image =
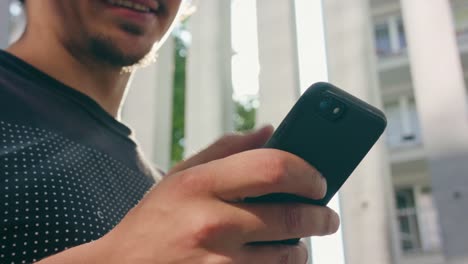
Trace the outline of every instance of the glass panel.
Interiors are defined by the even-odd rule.
[[[414,247],[411,241],[407,240],[403,241],[402,242],[402,247],[403,251],[410,251],[414,249]]]
[[[379,55],[385,55],[390,54],[392,53],[391,46],[390,35],[388,26],[385,22],[384,24],[377,24],[375,27],[375,39],[377,51],[378,56]]]
[[[408,147],[414,147],[422,144],[421,137],[421,131],[419,123],[419,118],[414,99],[409,99],[408,106],[406,110],[408,112],[402,112],[399,102],[390,102],[385,104],[384,108],[388,123],[386,131],[387,141],[388,146],[392,149],[400,149]],[[407,124],[404,124],[405,118],[410,120],[406,120]],[[405,129],[405,126],[410,127]]]
[[[390,148],[394,148],[399,146],[400,144],[400,124],[399,107],[398,103],[393,102],[389,103],[388,103],[384,106],[385,112],[387,119],[387,127],[386,131],[387,143]]]
[[[414,99],[411,99],[409,103],[409,114],[410,118],[411,130],[412,131],[414,136],[412,140],[413,144],[421,144],[422,142],[420,123],[416,103]]]
[[[408,234],[410,233],[410,229],[409,220],[407,216],[401,216],[399,217],[400,223],[400,231],[404,234]]]
[[[413,252],[421,250],[421,244],[419,232],[418,218],[417,213],[414,194],[413,189],[403,189],[396,191],[396,198],[398,213],[399,228],[400,230],[401,247],[404,252]]]
[[[400,18],[398,21],[398,29],[399,47],[402,51],[403,50],[407,48],[407,44],[406,35],[402,19]]]
[[[397,208],[400,209],[407,209],[409,208],[414,209],[415,205],[414,197],[412,189],[405,189],[397,191],[396,196],[397,194]]]
[[[418,197],[418,207],[420,224],[419,227],[421,238],[421,246],[423,250],[428,252],[435,251],[440,251],[442,244],[440,233],[437,211],[434,202],[432,192],[430,188],[424,188]]]

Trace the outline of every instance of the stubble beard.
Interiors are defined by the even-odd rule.
[[[101,34],[89,38],[88,48],[92,56],[98,61],[116,68],[120,68],[122,73],[130,73],[136,70],[136,69],[145,67],[150,65],[156,61],[157,55],[157,49],[155,44],[148,53],[144,54],[133,54],[119,48],[115,42],[109,37]]]

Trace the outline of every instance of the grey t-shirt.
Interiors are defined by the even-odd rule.
[[[154,184],[153,176],[155,172],[146,165],[127,127],[113,118],[89,97],[63,84],[21,60],[6,52],[0,51],[0,263],[30,263],[64,250],[99,238],[111,230],[144,195]]]

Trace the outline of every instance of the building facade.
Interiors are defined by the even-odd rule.
[[[417,1],[412,0],[390,1],[370,0],[370,15],[372,20],[378,87],[389,122],[386,138],[394,192],[397,224],[398,225],[399,263],[468,263],[468,233],[463,224],[468,220],[466,195],[468,188],[468,168],[465,164],[467,155],[466,128],[467,109],[466,84],[468,77],[468,2],[455,0],[451,1]]]

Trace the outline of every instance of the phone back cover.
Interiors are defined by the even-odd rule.
[[[327,83],[319,83],[312,86],[304,93],[285,119],[280,125],[274,135],[265,146],[282,150],[292,153],[302,158],[318,169],[327,180],[328,190],[325,198],[315,203],[326,205],[351,174],[382,134],[386,126],[386,119],[381,111],[366,103]],[[327,119],[320,115],[318,106],[324,94],[330,95],[345,105],[345,111],[339,119],[332,121]]]

